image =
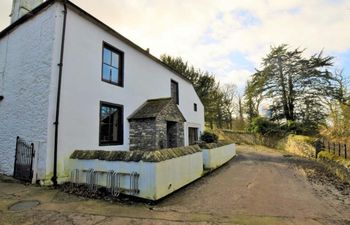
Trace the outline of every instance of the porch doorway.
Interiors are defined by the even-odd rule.
[[[177,140],[177,124],[178,123],[174,122],[167,121],[167,147],[169,148],[173,148],[178,147]]]
[[[197,143],[198,139],[198,128],[190,127],[188,129],[189,140],[188,138],[189,141],[189,145],[193,145]]]

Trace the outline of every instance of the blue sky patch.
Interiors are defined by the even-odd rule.
[[[350,78],[350,50],[347,50],[347,51],[340,53],[331,54],[335,57],[335,66],[339,68],[336,69],[343,69],[343,72],[346,77]]]
[[[287,11],[289,14],[296,15],[301,13],[302,11],[303,10],[299,7],[295,7],[293,8],[287,10]]]
[[[200,38],[199,40],[201,44],[215,44],[219,43],[219,40],[216,39],[212,37],[212,28],[208,28]]]
[[[251,61],[246,58],[246,55],[239,51],[233,51],[227,56],[234,65],[235,68],[238,69],[250,70],[254,70],[255,66],[254,65]]]
[[[232,10],[232,15],[234,18],[234,19],[238,20],[241,25],[245,27],[258,26],[262,23],[260,19],[254,15],[251,11],[247,10],[234,10],[233,12]]]

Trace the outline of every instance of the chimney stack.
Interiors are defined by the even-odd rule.
[[[13,23],[30,11],[32,10],[42,3],[43,3],[43,0],[13,0],[12,11],[10,17],[11,15],[11,23]]]

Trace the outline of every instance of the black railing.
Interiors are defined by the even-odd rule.
[[[16,147],[15,161],[14,168],[14,178],[25,181],[30,182],[32,182],[31,181],[33,177],[33,172],[32,165],[33,167],[34,149],[34,144],[25,142],[24,140],[17,136]]]
[[[316,143],[316,156],[321,151],[327,151],[337,156],[342,157],[346,159],[348,158],[348,148],[346,143],[334,142],[332,142],[323,138],[321,139],[319,139]]]

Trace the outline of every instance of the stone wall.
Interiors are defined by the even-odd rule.
[[[185,122],[185,120],[181,112],[178,108],[174,102],[169,102],[169,104],[161,110],[161,111],[157,117],[157,120],[162,120],[176,122]]]
[[[142,119],[130,121],[130,131],[129,135],[130,139],[130,150],[144,150],[146,151],[160,149],[171,147],[168,146],[167,133],[167,121],[150,119]],[[184,146],[184,128],[183,123],[176,123],[174,127],[170,132],[176,136],[175,139],[176,143],[174,143],[174,147],[180,147]]]
[[[157,125],[158,143],[158,148],[180,147],[184,146],[184,122],[185,120],[181,112],[173,102],[170,102],[167,106],[162,109],[157,118]],[[167,132],[167,122],[176,122],[176,123],[172,128],[171,126],[169,132],[173,139],[174,137],[174,142],[169,146],[168,147]]]
[[[157,143],[156,140],[156,136],[157,138],[156,132],[158,129],[156,128],[156,124],[154,119],[139,119],[141,120],[136,120],[130,121],[130,129],[129,133],[130,141],[130,150],[153,150],[157,148],[155,144]]]
[[[130,143],[130,150],[143,150],[147,151],[173,147],[180,147],[184,146],[184,122],[185,120],[180,111],[175,104],[171,101],[158,113],[157,118],[137,119],[130,119],[130,129],[129,133]],[[168,133],[173,141],[170,143],[168,143]],[[173,126],[168,126],[168,122],[173,123]]]
[[[184,124],[182,123],[177,123],[177,146],[180,147],[184,146]]]
[[[157,120],[156,125],[156,130],[157,128],[156,135],[156,149],[160,149],[174,147],[180,147],[184,146],[184,128],[183,123],[178,122],[174,125],[175,126],[170,128],[170,135],[174,135],[174,137],[175,143],[174,143],[170,146],[168,146],[167,127],[167,121],[161,120],[162,121]]]

